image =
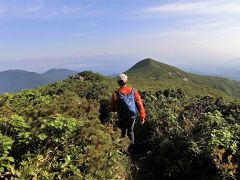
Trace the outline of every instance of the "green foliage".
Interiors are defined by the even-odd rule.
[[[108,92],[105,81],[97,75],[90,73],[86,73],[90,78],[84,81],[70,80],[55,83],[51,85],[34,90],[25,90],[14,95],[6,94],[0,97],[0,151],[1,155],[0,162],[0,178],[40,179],[123,179],[129,177],[129,159],[120,152],[125,150],[129,144],[128,139],[120,139],[120,132],[114,130],[112,126],[108,125],[102,125],[98,119],[99,113],[99,99],[103,98]],[[102,81],[98,83],[93,81]]]
[[[110,95],[113,89],[113,81],[91,72],[85,72],[81,74],[85,80],[70,79],[33,90],[25,90],[16,94],[5,94],[0,97],[0,178],[15,179],[127,179],[133,176],[130,171],[130,159],[123,154],[128,147],[130,141],[126,138],[120,138],[120,133],[116,126],[116,114],[110,112]],[[147,116],[145,126],[136,125],[136,151],[145,158],[149,170],[155,178],[170,179],[204,179],[239,178],[240,136],[240,101],[230,101],[225,99],[208,96],[187,96],[184,91],[175,88],[163,90],[159,86],[153,86],[154,91],[140,91],[146,111]],[[150,85],[146,83],[146,88]]]
[[[23,117],[17,115],[13,115],[8,118],[0,118],[0,131],[4,134],[13,138],[15,142],[18,141],[16,142],[23,143],[21,142],[28,143],[24,141],[30,138],[30,134],[28,131],[30,127],[30,126],[23,118]]]
[[[10,106],[10,103],[9,103],[12,98],[12,95],[7,93],[3,94],[5,95],[0,96],[0,117],[4,117],[8,116],[12,114],[12,112],[9,106]]]
[[[118,139],[120,134],[113,133],[110,127],[107,130],[105,126],[99,126],[99,121],[92,121],[69,118],[65,118],[59,115],[58,115],[42,121],[39,130],[35,134],[35,138],[41,146],[39,146],[39,150],[33,154],[26,154],[24,159],[20,165],[20,172],[22,177],[27,178],[46,178],[51,179],[55,178],[59,179],[68,178],[83,178],[83,177],[92,179],[111,178],[118,176],[124,177],[127,175],[125,171],[124,161],[128,161],[118,151],[122,146]]]
[[[78,74],[84,78],[84,80],[85,80],[93,82],[100,82],[104,80],[104,78],[101,74],[95,73],[94,73],[91,71],[84,71]]]
[[[239,113],[237,116],[234,112],[239,112],[239,103],[235,102],[226,102],[221,99],[217,99],[210,97],[199,97],[189,98],[184,95],[178,95],[178,91],[166,91],[168,92],[149,93],[143,92],[141,93],[147,112],[147,121],[144,127],[137,127],[137,142],[142,154],[147,154],[147,158],[151,166],[150,168],[155,177],[166,179],[203,179],[207,177],[211,179],[216,179],[228,177],[236,178],[240,175],[238,169],[240,149],[239,142],[240,138],[239,133]],[[219,160],[219,156],[214,153],[216,149],[222,149],[223,147],[226,151],[221,162]],[[231,161],[226,159],[231,156]]]
[[[1,153],[0,162],[0,178],[2,178],[6,175],[11,173],[13,171],[14,167],[13,168],[14,158],[10,156],[9,155],[9,151],[10,151],[12,147],[13,141],[10,137],[6,136],[4,136],[1,132],[0,134],[0,155]]]

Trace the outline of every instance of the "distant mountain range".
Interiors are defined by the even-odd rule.
[[[194,73],[204,75],[212,76],[223,77],[234,80],[239,81],[240,81],[240,70],[237,70],[233,68],[231,69],[225,69],[224,72],[220,73],[222,74],[218,73],[214,73],[210,74],[204,73],[200,73],[192,72]]]
[[[49,83],[65,79],[70,75],[74,74],[75,72],[71,70],[65,69],[51,69],[46,72],[42,74],[39,74],[34,72],[30,72],[21,70],[9,70],[1,72],[0,73],[0,94],[7,92],[17,92],[23,89],[28,89],[35,88],[39,86],[45,85]]]
[[[152,59],[148,58],[138,62],[135,65],[125,72],[127,74],[137,81],[134,82],[139,82],[144,81],[144,83],[149,89],[166,88],[180,88],[188,92],[191,91],[197,91],[215,94],[223,95],[225,94],[229,96],[240,98],[240,82],[238,81],[228,79],[223,77],[209,76],[200,75],[186,72],[180,69],[173,66],[168,65]]]
[[[158,61],[149,58],[140,61],[124,73],[130,76],[130,83],[135,87],[146,90],[153,90],[153,91],[161,89],[181,89],[190,94],[207,94],[217,96],[231,96],[236,98],[240,98],[240,82],[222,77],[211,76],[201,75],[186,72],[180,69],[170,65],[162,63]],[[11,70],[0,72],[0,94],[7,92],[17,92],[23,89],[29,89],[48,84],[57,81],[66,79],[68,76],[77,73],[73,71],[68,69],[51,69],[46,72],[42,74],[20,70]]]

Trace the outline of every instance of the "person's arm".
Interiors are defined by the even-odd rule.
[[[117,108],[116,105],[117,97],[115,92],[112,93],[111,104],[111,111],[116,112]]]
[[[142,125],[145,121],[145,116],[146,116],[143,104],[140,96],[138,92],[135,90],[134,94],[135,96],[135,102],[137,106],[138,112],[139,110],[139,118],[141,122]]]

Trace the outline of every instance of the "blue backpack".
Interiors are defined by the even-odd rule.
[[[121,94],[120,92],[116,91],[117,97],[118,95],[119,103],[119,114],[120,112],[119,116],[121,117],[124,117],[135,118],[137,114],[137,110],[135,102],[134,94],[134,90],[132,89],[131,93],[127,95]]]

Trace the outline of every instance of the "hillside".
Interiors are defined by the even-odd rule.
[[[0,179],[206,179],[238,179],[240,172],[239,166],[240,162],[239,156],[240,150],[240,123],[240,102],[206,96],[189,97],[187,92],[168,90],[154,92],[139,91],[146,111],[146,122],[142,127],[137,119],[135,128],[136,138],[135,148],[130,158],[127,148],[129,144],[128,138],[120,138],[120,132],[117,126],[117,118],[115,113],[110,112],[110,100],[112,91],[118,87],[112,84],[112,79],[89,72],[78,73],[85,79],[69,79],[50,84],[37,89],[27,90],[14,94],[5,94],[0,97]]]
[[[17,92],[24,89],[29,89],[34,88],[51,83],[57,81],[66,79],[69,75],[71,75],[75,72],[70,70],[64,69],[51,69],[46,72],[42,74],[39,74],[34,72],[30,72],[21,70],[9,70],[1,72],[0,73],[0,94],[4,93],[5,92]]]
[[[129,75],[131,81],[131,77],[133,78],[132,83],[133,85],[144,88],[142,89],[149,88],[151,90],[171,88],[175,89],[180,88],[187,92],[194,95],[199,94],[206,94],[217,96],[231,96],[236,98],[240,98],[240,82],[232,80],[225,78],[210,76],[204,76],[186,72],[178,68],[148,58],[138,62],[132,67],[124,73]]]
[[[0,94],[4,93],[5,92],[16,92],[22,89],[36,88],[36,87],[47,84],[49,82],[48,79],[39,74],[33,72],[29,72],[20,70],[10,70],[6,71],[0,72]]]
[[[175,67],[171,66],[167,64],[162,63],[152,59],[148,58],[148,59],[141,60],[128,70],[125,72],[130,75],[134,75],[142,77],[148,77],[156,79],[161,79],[163,80],[167,78],[168,79],[179,79],[177,78],[183,79],[187,77],[187,74],[183,71]]]
[[[25,90],[15,94],[5,94],[0,97],[0,179],[84,179],[123,179],[128,176],[129,167],[128,158],[119,152],[122,148],[124,150],[128,144],[128,139],[119,140],[120,135],[119,131],[113,131],[113,127],[102,125],[98,118],[100,101],[107,94],[105,82],[102,76],[98,75],[94,75],[93,79],[86,81],[70,80],[60,81],[37,89]],[[94,82],[95,77],[99,80]]]

